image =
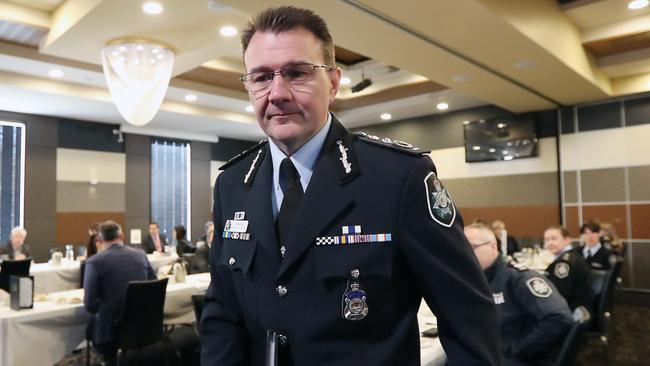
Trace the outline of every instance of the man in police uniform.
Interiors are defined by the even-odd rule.
[[[569,305],[570,309],[573,310],[580,305],[590,310],[593,308],[594,294],[592,288],[592,278],[590,270],[580,253],[572,248],[570,233],[566,228],[559,226],[552,226],[544,231],[544,244],[545,248],[555,255],[555,260],[546,268],[546,274],[549,279],[558,289]]]
[[[215,185],[214,202],[215,239],[212,248],[211,284],[207,292],[201,326],[202,366],[215,366],[272,364],[278,354],[279,365],[344,365],[403,366],[421,365],[417,312],[422,296],[437,315],[441,340],[450,365],[497,365],[500,361],[496,313],[489,289],[462,231],[463,223],[428,156],[408,143],[364,135],[353,135],[327,110],[339,89],[340,70],[335,65],[332,39],[323,20],[311,11],[285,6],[261,12],[241,35],[247,74],[241,77],[253,103],[259,124],[269,139],[227,162]]]
[[[553,285],[538,274],[512,261],[504,260],[498,250],[496,238],[492,230],[484,224],[476,223],[465,227],[465,233],[483,270],[491,288],[499,316],[501,339],[501,349],[508,365],[553,365],[558,355],[557,350],[572,323],[572,315],[566,302]]]

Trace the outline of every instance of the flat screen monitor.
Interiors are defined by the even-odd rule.
[[[497,118],[468,122],[464,124],[465,150],[466,162],[505,161],[522,158],[538,156],[537,137],[533,115],[526,115]]]

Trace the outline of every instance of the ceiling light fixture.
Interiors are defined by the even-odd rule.
[[[437,109],[440,110],[446,110],[450,107],[449,106],[447,103],[441,102],[443,103],[438,103],[436,106]]]
[[[225,26],[220,28],[220,34],[223,36],[230,37],[236,35],[238,32],[236,28],[232,26]]]
[[[155,15],[162,13],[164,9],[162,5],[156,2],[147,2],[142,6],[142,10],[146,13],[150,14]]]
[[[647,0],[634,0],[630,2],[629,1],[628,8],[632,10],[637,10],[648,6],[650,2]]]
[[[392,117],[392,115],[388,113],[384,113],[380,115],[380,117],[381,119],[386,121],[391,119]]]
[[[348,77],[342,77],[340,80],[341,85],[349,85],[351,83],[351,79]]]
[[[188,102],[194,102],[199,98],[194,94],[188,94],[183,98]]]
[[[53,78],[60,78],[64,76],[64,72],[58,69],[52,69],[48,71],[49,76]]]
[[[251,105],[249,105],[245,107],[245,110],[248,112],[252,112],[254,111],[254,107]]]
[[[175,56],[171,48],[158,43],[148,41],[116,40],[108,43],[101,52],[103,70],[110,93],[117,108],[126,121],[136,126],[141,126],[151,121],[159,109],[167,91],[173,68]],[[156,55],[157,62],[152,63],[148,61]],[[119,56],[113,56],[116,50],[120,51]]]

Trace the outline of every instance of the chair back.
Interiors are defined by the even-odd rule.
[[[129,282],[126,293],[120,317],[118,321],[118,346],[120,349],[141,348],[164,340],[163,323],[163,314],[167,283],[169,279],[165,278],[160,280],[144,281],[135,281]]]
[[[196,327],[199,332],[200,332],[200,323],[205,299],[205,295],[201,294],[196,294],[198,295],[192,295],[191,299],[192,301],[193,306],[196,319]]]
[[[592,276],[594,280],[593,286],[597,295],[595,300],[594,309],[595,313],[592,322],[592,330],[600,333],[604,332],[604,327],[606,320],[606,313],[611,312],[613,300],[613,292],[616,284],[616,280],[619,276],[623,265],[623,260],[617,259],[609,270],[603,271],[592,271]],[[600,286],[599,290],[596,289],[596,285]]]
[[[573,316],[573,323],[567,335],[566,336],[561,348],[555,366],[569,366],[574,364],[581,347],[583,346],[586,340],[587,332],[591,317],[586,308],[582,306],[578,306],[574,311]]]
[[[9,292],[10,276],[28,276],[30,271],[31,262],[31,258],[21,260],[4,260],[0,265],[0,289]]]

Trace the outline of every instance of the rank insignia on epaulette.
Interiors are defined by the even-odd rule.
[[[534,277],[526,281],[526,284],[532,294],[538,297],[546,298],[550,296],[552,292],[552,289],[545,280],[539,277]]]
[[[442,184],[434,172],[430,172],[424,179],[424,183],[426,192],[427,204],[430,214],[433,220],[443,226],[447,227],[451,227],[454,222],[456,215],[456,210],[450,195],[446,188]]]
[[[557,278],[561,279],[565,278],[569,275],[570,269],[569,263],[561,262],[557,263],[554,269],[554,273]]]

